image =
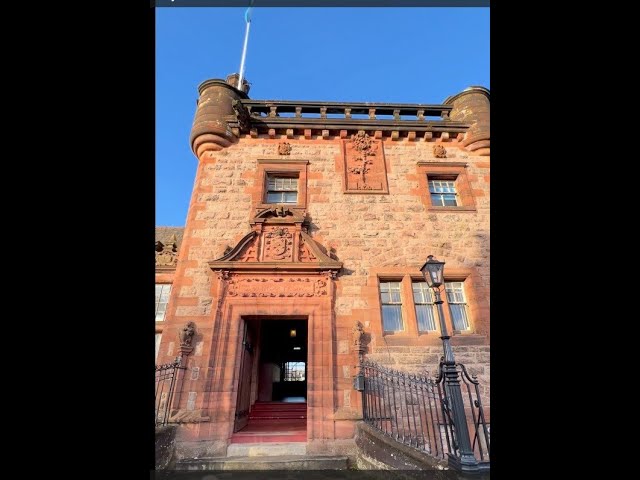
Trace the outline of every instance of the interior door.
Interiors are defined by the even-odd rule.
[[[234,433],[247,426],[249,414],[251,397],[252,370],[254,357],[255,345],[255,333],[252,328],[246,320],[242,320],[243,328],[242,342],[240,346],[241,350],[241,358],[240,371],[238,383],[238,390],[234,429]]]

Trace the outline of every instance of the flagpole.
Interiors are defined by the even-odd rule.
[[[251,22],[250,15],[251,5],[247,10],[245,14],[246,26],[243,49],[242,52],[238,84],[237,88],[241,91],[244,91],[242,81],[243,83],[244,70],[248,41],[249,34]]]

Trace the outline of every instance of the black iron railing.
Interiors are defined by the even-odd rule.
[[[489,461],[490,436],[489,425],[486,421],[480,391],[480,386],[476,377],[469,374],[464,364],[456,363],[462,383],[463,400],[465,404],[465,413],[467,413],[467,420],[471,419],[473,423],[469,429],[473,451],[478,461]],[[454,441],[454,454],[458,455],[457,445]],[[441,368],[439,374],[438,381],[442,384]],[[453,427],[453,422],[449,423]],[[469,412],[471,416],[469,419]]]
[[[181,366],[181,357],[177,357],[173,363],[160,365],[156,365],[155,370],[155,422],[156,426],[164,425],[168,424],[171,407],[176,387],[177,374],[181,370],[185,368]]]
[[[437,458],[445,459],[447,454],[458,457],[459,453],[455,427],[449,407],[447,388],[443,379],[441,363],[438,376],[434,379],[423,375],[405,373],[381,366],[372,362],[364,361],[361,366],[361,374],[364,378],[363,399],[363,413],[364,421],[386,435],[401,443],[415,448]],[[486,421],[481,401],[479,383],[476,378],[469,375],[463,364],[456,364],[462,380],[461,384],[474,454],[479,462],[489,462],[489,427]]]

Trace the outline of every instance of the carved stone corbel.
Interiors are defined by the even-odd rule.
[[[361,322],[357,321],[352,329],[352,347],[354,352],[358,353],[359,357],[364,354],[366,347],[364,343],[364,337],[365,335],[364,328]]]
[[[215,273],[218,279],[226,281],[227,280],[230,278],[230,272],[227,270],[216,270]],[[225,253],[225,255],[229,253],[227,250]]]
[[[196,326],[194,322],[188,322],[185,326],[180,329],[178,333],[180,344],[178,351],[181,356],[188,356],[193,350],[193,339],[195,335],[196,331]]]
[[[232,107],[239,125],[240,130],[245,133],[249,131],[250,127],[250,115],[247,109],[242,105],[241,101],[237,100],[232,100]]]

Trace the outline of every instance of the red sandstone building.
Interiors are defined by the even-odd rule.
[[[433,299],[419,270],[429,254],[446,261],[444,311],[457,360],[464,363],[481,382],[485,413],[489,415],[489,90],[473,86],[434,105],[253,100],[236,88],[238,76],[202,82],[190,142],[199,163],[185,228],[160,227],[156,228],[156,364],[168,363],[181,355],[183,367],[171,409],[171,422],[177,423],[176,452],[179,459],[224,456],[239,443],[296,442],[309,454],[354,453],[355,423],[362,418],[361,394],[354,387],[360,345],[366,358],[402,371],[436,373],[443,349]]]

